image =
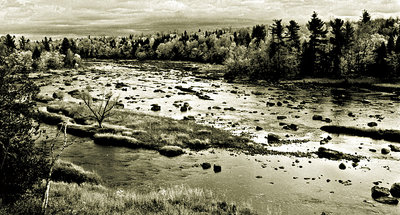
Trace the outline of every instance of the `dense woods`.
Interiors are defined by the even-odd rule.
[[[193,61],[220,64],[225,64],[227,68],[226,79],[243,78],[253,80],[264,80],[273,81],[285,79],[308,77],[350,78],[366,76],[393,80],[394,76],[398,78],[400,57],[399,18],[372,19],[369,13],[364,10],[359,21],[351,22],[337,18],[324,23],[315,11],[305,26],[300,26],[294,19],[285,24],[282,20],[273,20],[273,25],[257,25],[251,28],[231,29],[221,29],[213,31],[204,31],[176,33],[159,33],[151,35],[131,35],[127,37],[92,37],[72,39],[53,40],[45,37],[42,41],[33,42],[22,37],[18,40],[8,35],[2,38],[2,52],[16,49],[20,50],[16,56],[32,62],[32,67],[40,69],[54,69],[62,67],[77,67],[81,62],[81,58],[114,59],[131,59],[148,60],[152,59]],[[28,56],[32,56],[32,60],[28,60]]]

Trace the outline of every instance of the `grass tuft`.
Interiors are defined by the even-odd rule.
[[[75,183],[80,184],[85,183],[100,184],[101,180],[100,176],[94,172],[86,171],[81,167],[74,164],[70,162],[64,161],[58,161],[55,166],[52,173],[52,180],[55,181],[61,181],[71,183]]]

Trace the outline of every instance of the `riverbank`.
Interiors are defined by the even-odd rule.
[[[186,186],[173,186],[165,188],[161,188],[147,193],[142,193],[132,190],[109,188],[102,185],[99,182],[98,176],[94,177],[95,173],[83,170],[82,168],[71,163],[62,161],[57,167],[54,173],[56,182],[52,182],[49,197],[49,202],[46,214],[153,214],[244,214],[249,215],[257,213],[244,204],[238,204],[226,201],[219,196],[215,195],[212,191],[195,188],[190,188]],[[11,205],[4,205],[0,207],[0,214],[40,214],[41,206],[41,195],[35,195],[32,193],[26,195],[20,200]]]

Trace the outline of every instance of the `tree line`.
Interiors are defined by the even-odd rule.
[[[347,21],[337,18],[326,23],[319,18],[315,11],[306,25],[308,32],[300,34],[301,27],[293,19],[285,27],[280,20],[274,20],[272,25],[268,29],[264,26],[253,27],[253,33],[270,31],[270,35],[261,34],[262,42],[256,39],[251,41],[247,47],[239,42],[231,51],[225,63],[228,69],[227,79],[240,78],[246,78],[252,80],[263,80],[274,81],[284,79],[311,77],[346,78],[363,77],[373,77],[386,80],[393,80],[399,77],[400,47],[399,24],[399,18],[379,19],[372,20],[370,14],[364,10],[359,21],[353,22]],[[263,30],[254,30],[259,27]]]
[[[316,12],[312,14],[310,19],[305,26],[301,26],[294,20],[289,21],[286,26],[281,20],[274,20],[270,26],[258,25],[251,28],[231,29],[221,29],[213,31],[204,31],[176,33],[158,33],[151,35],[132,35],[125,37],[95,37],[55,40],[46,37],[41,41],[30,41],[24,37],[17,39],[9,35],[0,38],[0,53],[11,52],[15,50],[17,57],[24,59],[36,69],[55,69],[63,67],[78,67],[81,63],[81,59],[94,58],[100,59],[181,60],[221,64],[225,64],[227,68],[226,79],[243,78],[254,80],[262,79],[272,81],[286,79],[308,77],[325,77],[336,78],[369,76],[391,80],[399,76],[400,49],[399,18],[377,19],[372,19],[369,13],[364,9],[360,20],[351,22],[336,18],[326,23],[319,18]]]

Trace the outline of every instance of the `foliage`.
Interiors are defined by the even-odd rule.
[[[39,68],[43,70],[52,69],[59,69],[63,67],[64,63],[64,58],[65,56],[55,51],[51,51],[53,52],[46,52],[42,53],[40,59],[39,64]]]
[[[33,120],[33,109],[34,105],[33,98],[38,93],[38,89],[27,77],[32,60],[30,51],[18,53],[14,52],[8,56],[1,56],[0,61],[0,153],[0,197],[4,202],[8,202],[18,198],[34,185],[38,183],[43,177],[44,171],[46,169],[45,152],[35,146],[34,136],[37,135],[38,128],[35,125]]]

